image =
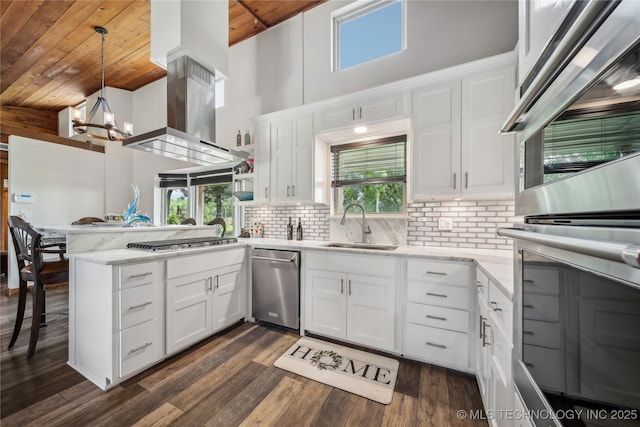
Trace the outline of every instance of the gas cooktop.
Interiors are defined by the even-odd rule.
[[[132,242],[127,244],[127,248],[136,249],[141,249],[151,251],[175,251],[184,249],[205,247],[237,243],[237,238],[207,237],[198,237],[192,238],[154,241],[138,242]]]

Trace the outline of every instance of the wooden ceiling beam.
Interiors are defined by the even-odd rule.
[[[269,28],[269,26],[252,10],[247,6],[244,4],[243,0],[235,0],[235,2],[239,5],[249,14],[253,17],[254,21],[260,24],[265,30]]]

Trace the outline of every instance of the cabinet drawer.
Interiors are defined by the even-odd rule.
[[[524,344],[530,344],[555,349],[559,349],[561,345],[561,332],[560,323],[525,319],[523,322],[523,340]]]
[[[511,361],[512,355],[511,332],[506,333],[500,327],[496,328],[495,325],[491,325],[490,346],[491,344],[491,358],[492,364],[496,367],[495,371],[500,373],[500,379],[505,387],[511,380],[511,376],[512,365]]]
[[[119,320],[118,329],[125,329],[152,319],[161,317],[162,303],[158,295],[159,293],[158,288],[160,285],[155,283],[144,285],[126,289],[119,291]]]
[[[120,343],[120,377],[123,377],[144,367],[152,364],[159,360],[163,357],[163,352],[162,327],[158,319],[155,319],[122,331],[119,333]]]
[[[469,310],[469,288],[444,284],[427,283],[409,280],[408,284],[407,299],[410,301],[438,306],[456,308],[465,310]]]
[[[491,307],[494,317],[502,329],[511,336],[512,332],[513,318],[513,306],[512,302],[497,286],[493,281],[489,281],[489,306]]]
[[[324,251],[320,253],[314,252],[308,252],[305,257],[306,268],[329,271],[335,271],[394,278],[396,269],[396,257],[372,255],[355,255],[335,254]]]
[[[523,297],[523,318],[526,319],[541,320],[555,322],[559,321],[560,316],[559,311],[559,298],[556,296],[529,294],[525,294]]]
[[[438,284],[446,284],[462,286],[469,286],[471,275],[471,266],[468,264],[426,260],[412,260],[408,260],[407,273],[408,280],[416,280]]]
[[[162,262],[157,261],[155,262],[151,262],[138,264],[126,265],[119,268],[119,281],[121,289],[137,286],[158,281],[162,279]]]
[[[466,311],[448,308],[413,303],[409,302],[407,305],[407,321],[412,323],[457,331],[467,333],[469,328],[469,313]]]
[[[430,361],[440,362],[446,365],[454,365],[463,368],[468,368],[468,334],[413,324],[406,324],[405,354],[413,356]]]
[[[526,293],[544,293],[557,295],[559,294],[560,270],[559,268],[538,268],[529,266],[524,270],[523,277],[523,283]]]
[[[534,346],[528,345],[524,345],[524,362],[532,376],[542,388],[547,388],[561,392],[564,388],[564,384],[563,380],[564,376],[564,363],[561,350]]]

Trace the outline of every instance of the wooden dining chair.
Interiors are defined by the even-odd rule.
[[[184,225],[197,225],[196,220],[193,218],[186,218],[179,224]]]
[[[33,312],[29,346],[26,358],[31,358],[34,354],[41,324],[45,318],[45,285],[68,282],[69,274],[69,265],[68,260],[64,258],[65,249],[63,243],[57,242],[49,244],[43,243],[43,235],[29,223],[17,216],[9,216],[8,223],[16,255],[19,273],[19,286],[18,307],[14,329],[8,348],[12,348],[15,344],[22,326],[28,289],[27,282],[33,282],[32,299]],[[59,254],[58,258],[54,260],[44,260],[43,254]]]
[[[71,225],[87,225],[95,223],[99,223],[106,222],[104,219],[97,217],[84,217],[72,222]]]
[[[217,230],[220,230],[220,236],[218,237],[224,237],[224,235],[226,231],[226,225],[225,220],[219,217],[216,217],[206,225],[212,226],[216,226]]]

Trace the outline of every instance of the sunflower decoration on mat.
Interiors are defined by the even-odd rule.
[[[321,351],[316,351],[310,360],[311,364],[316,366],[320,370],[326,370],[328,369],[335,370],[339,368],[342,362],[343,357],[334,351],[323,350]]]

